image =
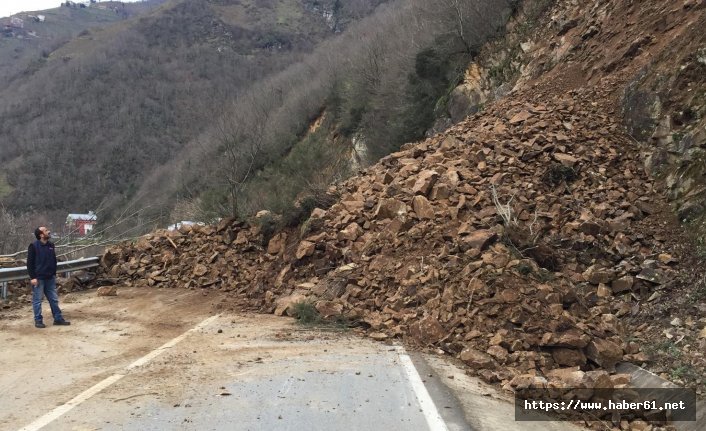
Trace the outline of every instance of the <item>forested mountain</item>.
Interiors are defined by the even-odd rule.
[[[340,4],[336,1],[248,0],[173,0],[153,9],[143,4],[140,15],[118,14],[111,10],[112,3],[77,9],[65,7],[45,12],[43,22],[32,23],[37,37],[8,32],[0,41],[7,69],[0,95],[0,160],[3,203],[14,212],[81,209],[116,206],[133,193],[144,176],[179,154],[183,147],[204,129],[241,90],[295,62],[323,40],[344,30],[349,23],[371,12],[380,0],[364,0]],[[21,48],[29,53],[14,59],[12,54],[22,42],[35,48]],[[41,26],[63,28],[42,37]],[[110,25],[104,25],[113,20],[111,13],[122,19]],[[75,36],[64,43],[62,38]]]
[[[45,45],[26,67],[18,63],[0,93],[0,200],[13,213],[52,213],[57,220],[68,211],[98,209],[107,221],[127,207],[145,209],[162,224],[182,216],[204,219],[228,215],[246,216],[262,208],[290,214],[304,197],[313,198],[331,181],[360,165],[350,157],[355,151],[364,164],[397,149],[403,143],[423,137],[479,47],[503,27],[515,2],[436,0],[432,1],[332,0],[170,0],[158,6],[145,4],[140,15],[126,14],[116,23],[87,28],[99,19],[85,20],[84,28],[66,43]],[[43,26],[60,16],[90,15],[92,7],[70,12],[62,8],[46,15]],[[16,34],[0,40],[0,46],[18,43]]]

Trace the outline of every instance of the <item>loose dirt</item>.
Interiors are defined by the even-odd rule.
[[[0,370],[1,405],[0,414],[0,430],[24,425],[27,420],[73,398],[77,394],[120,369],[129,363],[189,329],[211,313],[212,305],[219,295],[215,292],[208,292],[161,289],[148,290],[124,289],[116,297],[97,297],[94,292],[77,293],[62,298],[61,307],[66,318],[72,322],[72,326],[62,327],[49,325],[44,329],[34,328],[31,307],[27,306],[4,313],[0,318]],[[51,315],[45,300],[43,312],[50,323]]]

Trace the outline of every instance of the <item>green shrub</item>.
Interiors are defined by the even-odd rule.
[[[322,319],[319,313],[312,302],[304,301],[294,304],[294,313],[295,317],[300,324],[309,325],[320,323]]]

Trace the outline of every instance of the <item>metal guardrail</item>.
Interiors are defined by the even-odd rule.
[[[94,257],[84,258],[63,262],[58,262],[57,267],[57,273],[65,273],[99,266],[100,260],[99,255]],[[29,278],[26,267],[16,267],[14,268],[6,268],[0,269],[0,285],[2,288],[2,298],[3,300],[7,298],[7,285],[8,281],[25,280]]]

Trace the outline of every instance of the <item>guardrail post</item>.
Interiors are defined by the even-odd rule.
[[[5,300],[6,300],[7,296],[7,282],[4,282],[0,283],[2,287],[2,299]]]

